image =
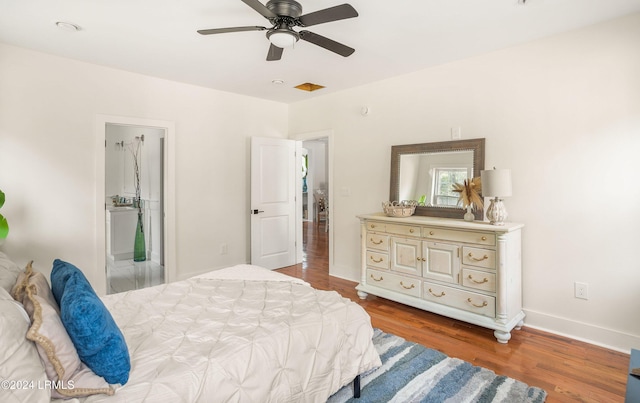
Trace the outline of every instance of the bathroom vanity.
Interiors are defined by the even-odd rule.
[[[122,260],[133,259],[134,245],[134,241],[136,229],[138,209],[133,207],[124,207],[108,206],[106,213],[106,239],[107,253],[108,257],[114,260]]]

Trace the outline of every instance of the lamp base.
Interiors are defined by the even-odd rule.
[[[490,200],[490,205],[487,211],[487,217],[492,225],[499,225],[497,226],[503,225],[508,215],[503,203],[502,199],[496,198]]]

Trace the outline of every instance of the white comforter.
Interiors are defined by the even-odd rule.
[[[316,290],[299,280],[253,266],[242,265],[187,280],[135,291],[107,296],[103,299],[124,334],[132,360],[129,382],[117,390],[114,396],[99,395],[86,398],[84,402],[323,402],[342,386],[352,381],[356,375],[381,364],[372,342],[372,329],[369,316],[360,306],[334,292]]]

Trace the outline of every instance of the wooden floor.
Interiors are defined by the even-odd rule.
[[[442,352],[451,357],[455,357],[492,370],[498,374],[511,377],[546,390],[548,394],[547,402],[624,402],[629,355],[525,327],[513,331],[511,340],[506,345],[497,343],[491,330],[426,312],[371,295],[365,300],[359,299],[354,288],[356,283],[328,275],[328,239],[322,223],[319,227],[307,222],[303,238],[306,252],[304,263],[277,270],[286,274],[303,279],[318,289],[333,290],[358,303],[369,313],[373,326]]]

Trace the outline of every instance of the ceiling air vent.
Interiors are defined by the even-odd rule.
[[[309,83],[302,83],[304,84],[297,85],[295,88],[305,91],[311,92],[314,91],[324,88],[325,87],[317,84]]]

